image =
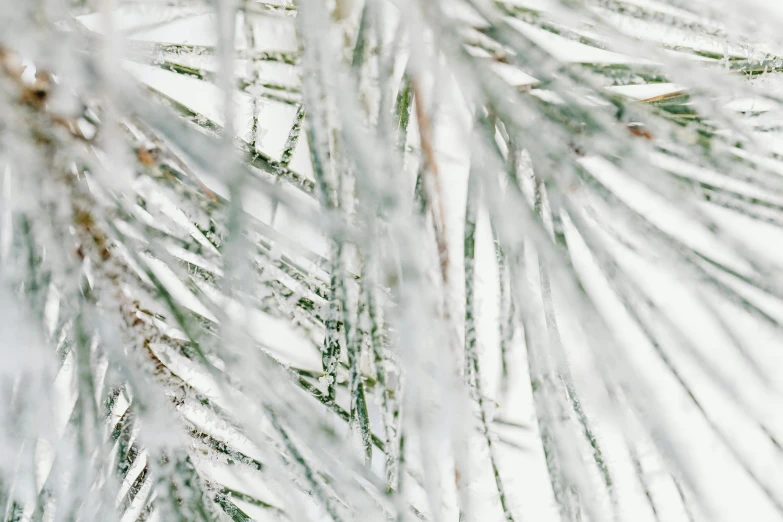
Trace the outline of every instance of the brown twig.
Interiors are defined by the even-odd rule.
[[[440,183],[439,172],[434,151],[431,122],[424,106],[422,91],[418,79],[413,76],[411,83],[414,94],[417,121],[419,129],[424,165],[422,170],[425,177],[424,189],[427,194],[426,200],[433,219],[437,246],[438,250],[442,280],[445,288],[449,286],[449,271],[450,261],[446,236],[445,215],[442,203],[442,192]]]

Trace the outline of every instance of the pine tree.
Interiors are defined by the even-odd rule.
[[[169,0],[33,0],[5,4],[0,11],[0,511],[2,521],[249,521],[692,521],[783,520],[783,416],[780,412],[783,329],[783,178],[779,33],[783,10],[761,0],[557,0]]]

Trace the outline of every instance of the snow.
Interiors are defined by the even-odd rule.
[[[781,162],[764,151],[783,151],[780,131],[751,134],[747,151],[727,141],[705,153],[692,143],[662,143],[655,138],[605,145],[605,157],[592,152],[553,159],[552,170],[574,167],[629,208],[605,202],[590,183],[562,187],[566,172],[548,173],[541,218],[510,225],[525,245],[518,263],[527,295],[514,286],[516,297],[539,309],[544,299],[541,269],[550,276],[555,323],[542,325],[541,345],[530,345],[517,316],[509,354],[511,380],[501,387],[499,277],[491,204],[510,216],[532,196],[531,179],[522,180],[524,197],[481,200],[476,231],[476,326],[484,392],[501,473],[515,519],[553,521],[559,518],[537,420],[551,411],[536,411],[527,350],[541,350],[561,372],[570,373],[613,479],[613,491],[605,489],[587,441],[571,409],[555,420],[566,478],[599,513],[616,496],[621,520],[687,520],[695,497],[706,521],[781,520],[776,500],[783,498],[783,457],[771,438],[783,439],[780,337],[783,233],[775,222],[783,205]],[[50,227],[34,247],[44,266],[55,269],[42,301],[42,327],[30,325],[13,306],[40,274],[30,269],[14,201],[17,182],[42,179],[28,156],[0,140],[0,260],[13,295],[0,288],[0,396],[12,405],[46,347],[51,357],[56,336],[72,336],[73,317],[88,317],[93,305],[70,279],[90,287],[102,325],[89,340],[95,356],[86,366],[71,350],[47,382],[39,400],[47,426],[24,426],[29,448],[0,453],[0,480],[32,450],[33,478],[39,491],[61,455],[79,454],[70,438],[85,370],[95,380],[97,409],[126,360],[110,359],[129,346],[146,346],[183,382],[150,384],[165,389],[182,419],[264,463],[263,475],[188,448],[200,476],[292,511],[287,518],[324,518],[317,486],[339,494],[339,510],[355,509],[357,518],[382,516],[372,496],[383,494],[372,481],[383,476],[383,453],[375,448],[373,466],[365,471],[350,442],[354,429],[328,413],[328,408],[299,390],[295,398],[266,364],[266,355],[314,382],[321,373],[327,301],[307,287],[329,288],[329,259],[338,225],[312,194],[281,179],[272,182],[287,197],[279,203],[256,178],[243,185],[238,204],[253,221],[247,240],[264,239],[272,261],[288,260],[303,280],[285,274],[255,252],[244,260],[264,266],[262,277],[248,269],[233,295],[224,294],[222,252],[195,226],[178,189],[160,188],[154,176],[138,175],[130,193],[119,194],[139,222],[163,232],[171,243],[148,237],[132,220],[116,220],[112,188],[99,171],[115,172],[116,156],[108,153],[99,126],[81,119],[87,142],[65,152],[71,169],[87,154],[98,159],[83,190],[101,206],[94,219],[98,228],[106,221],[161,256],[132,252],[127,245],[111,245],[111,263],[81,262],[73,241],[79,224],[51,221],[49,200],[35,207],[34,225]],[[325,89],[334,149],[355,159],[367,187],[385,189],[398,181],[406,190],[345,195],[357,221],[348,232],[362,232],[359,253],[381,255],[379,279],[393,288],[379,292],[390,350],[408,380],[403,410],[410,466],[403,500],[452,522],[465,493],[480,520],[503,520],[485,439],[452,387],[465,329],[464,226],[468,175],[473,169],[488,192],[497,166],[470,158],[481,132],[475,128],[477,84],[454,73],[432,82],[444,57],[430,52],[439,39],[412,33],[417,91],[433,125],[433,152],[438,171],[448,272],[441,277],[430,216],[423,220],[393,198],[409,191],[424,145],[414,109],[405,151],[373,149],[380,138],[358,124],[353,77],[343,78],[338,52],[356,29],[359,4],[338,3],[348,15],[334,23],[336,39],[322,38],[322,71],[308,70]],[[154,55],[120,62],[136,81],[196,115],[194,126],[224,126],[223,93],[211,78],[225,67],[216,54],[218,17],[209,6],[144,2],[113,6],[109,35],[102,12],[76,16],[82,26],[110,43],[125,39]],[[639,48],[613,46],[595,23],[573,29],[607,43],[607,49],[592,47],[510,17],[508,23],[558,63],[665,69],[676,61],[695,81],[616,85],[582,98],[580,109],[601,111],[606,92],[625,96],[629,107],[678,94],[704,96],[702,69],[722,73],[719,61],[669,50],[659,55],[665,63],[639,57]],[[304,57],[295,65],[272,60],[266,53],[300,53],[296,19],[258,2],[236,16],[234,77],[301,91]],[[234,91],[234,131],[245,150],[280,162],[301,101],[300,92],[285,93],[293,103],[274,100],[257,87]],[[601,9],[593,11],[624,32],[656,44],[746,58],[764,48],[628,15]],[[150,287],[149,269],[179,307],[216,330],[204,335],[211,349],[208,365],[172,344],[189,338],[162,303],[131,316],[132,326],[109,324],[123,306]],[[721,124],[760,114],[772,122],[779,110],[779,87],[754,80],[713,100]],[[621,0],[623,4],[728,32],[751,17],[733,5],[722,24],[702,16],[732,2],[682,4],[655,0]],[[503,96],[533,96],[568,115],[570,97],[537,85],[561,78],[536,78],[514,65],[492,61],[488,68],[511,88]],[[168,425],[122,395],[103,431],[130,406],[150,428],[141,443],[170,442]],[[751,205],[767,222],[702,198],[699,186],[716,188]],[[266,408],[274,409],[315,471],[310,478],[270,422]],[[316,181],[304,130],[287,165],[310,182]],[[545,157],[568,154],[543,131],[521,144]],[[197,173],[208,189],[229,200],[228,177],[218,168]],[[120,501],[148,460],[145,449],[109,496]],[[487,21],[464,8],[444,22],[486,28]],[[564,8],[559,1],[505,1],[555,15]],[[766,31],[783,12],[776,2],[750,0],[754,12],[770,13]],[[376,391],[369,390],[371,428],[384,438]],[[135,521],[153,484],[148,481],[122,520]],[[175,258],[206,270],[218,280],[187,275],[170,262]],[[424,10],[400,21],[414,31],[433,22]],[[147,132],[135,128],[133,144],[120,142],[131,161]],[[234,498],[256,520],[272,519],[269,511]],[[9,128],[25,124],[16,102],[7,104]],[[203,80],[163,68],[176,63],[206,73]],[[557,217],[563,221],[566,246],[541,242],[553,239]],[[230,423],[200,403],[191,388],[223,409]],[[742,306],[714,287],[712,277],[749,302]],[[729,271],[697,259],[699,277],[681,268],[697,256],[728,267]],[[521,115],[546,130],[552,124],[543,111]],[[361,255],[349,259],[347,279],[362,274]],[[73,464],[99,489],[110,490],[82,463]],[[24,83],[36,82],[34,59],[25,58]],[[365,135],[344,152],[341,131]],[[368,50],[367,84],[381,76]],[[336,405],[350,410],[351,398],[339,387]],[[455,483],[456,470],[469,471],[464,492]],[[257,287],[273,281],[282,288],[258,296]],[[300,295],[314,301],[314,311],[297,306]],[[686,486],[689,506],[684,506],[675,480]],[[0,419],[10,424],[12,408],[2,404]],[[469,50],[476,60],[492,60],[486,51]],[[393,84],[407,64],[399,56]],[[245,350],[237,363],[229,357],[238,346]],[[545,262],[555,252],[563,266]],[[657,512],[651,510],[643,486],[647,487]],[[632,459],[639,457],[643,485]],[[51,185],[66,199],[65,185]],[[721,84],[706,91],[724,94]],[[325,29],[326,16],[312,30]],[[596,336],[605,322],[607,337]]]

